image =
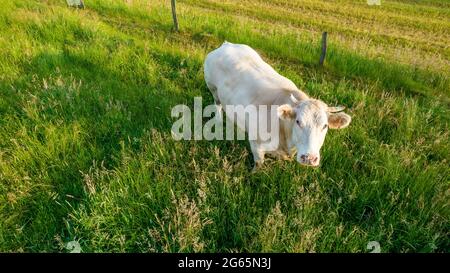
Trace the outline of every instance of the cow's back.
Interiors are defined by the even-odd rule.
[[[270,101],[277,97],[279,92],[283,92],[283,90],[298,90],[293,82],[277,73],[272,67],[262,60],[258,53],[247,45],[235,44],[224,42],[222,46],[209,53],[206,58],[204,66],[205,72],[205,79],[209,87],[216,89],[221,102],[224,104],[241,104],[245,105],[250,104],[270,104]]]

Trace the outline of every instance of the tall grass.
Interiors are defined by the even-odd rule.
[[[131,4],[119,1],[96,0],[86,1],[86,10],[68,9],[63,1],[19,1],[0,1],[0,72],[0,251],[64,251],[67,242],[77,240],[85,252],[233,252],[252,251],[275,252],[365,252],[368,241],[380,241],[382,252],[448,252],[449,248],[449,111],[448,49],[436,50],[438,44],[448,42],[448,32],[440,33],[448,24],[444,19],[450,8],[434,0],[415,5],[407,1],[385,1],[379,10],[352,2],[288,1],[254,1],[238,6],[234,0],[223,4],[210,1],[178,1],[181,32],[173,33],[170,8],[166,2],[135,1]],[[246,141],[176,141],[172,139],[170,109],[180,103],[192,105],[194,96],[203,96],[205,103],[213,101],[204,83],[202,63],[205,55],[224,40],[249,44],[279,71],[313,96],[330,103],[346,105],[354,120],[347,130],[329,132],[322,151],[322,166],[317,169],[304,168],[293,162],[270,161],[260,172],[250,173],[251,159]],[[293,9],[306,9],[326,20],[346,17],[346,25],[323,24],[313,19],[299,22],[298,16],[285,16],[280,6]],[[352,27],[364,27],[370,17],[382,26],[391,14],[397,14],[387,37],[382,33],[361,33]],[[330,48],[324,68],[316,66],[320,49],[319,36],[325,25],[330,33]],[[416,65],[414,51],[427,58],[440,60],[440,65],[429,67]],[[403,28],[413,33],[422,27],[422,22],[431,17],[433,23],[424,28],[424,33],[400,38]],[[388,53],[379,56],[370,49],[375,47],[388,49]],[[406,48],[398,59],[388,48]],[[361,49],[368,36],[372,42],[363,50],[355,50],[352,41]],[[430,37],[440,34],[442,40],[428,41]],[[342,6],[351,7],[352,12],[346,13]],[[304,23],[309,25],[309,32],[302,29]]]

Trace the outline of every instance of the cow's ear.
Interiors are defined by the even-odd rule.
[[[351,120],[351,118],[348,114],[341,112],[339,113],[330,113],[328,116],[328,124],[329,128],[334,129],[342,129],[346,127],[350,124]]]
[[[288,104],[286,104],[279,106],[277,109],[277,113],[279,118],[285,120],[294,119],[295,117],[295,112],[293,108]]]

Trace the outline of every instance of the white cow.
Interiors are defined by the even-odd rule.
[[[336,113],[343,110],[343,107],[329,107],[322,101],[308,97],[304,92],[300,91],[292,81],[280,75],[269,65],[250,47],[246,45],[224,42],[221,46],[208,54],[204,64],[204,74],[206,83],[220,110],[222,105],[253,105],[257,106],[265,105],[269,108],[273,105],[277,106],[277,114],[279,118],[279,140],[276,147],[258,139],[249,141],[255,164],[255,168],[259,167],[264,161],[265,154],[273,155],[279,158],[288,159],[297,151],[297,161],[303,165],[318,166],[320,162],[320,150],[323,144],[328,128],[339,129],[347,127],[351,121],[351,117],[343,112]]]

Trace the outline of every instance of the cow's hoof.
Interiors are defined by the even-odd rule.
[[[256,162],[254,166],[251,171],[251,173],[255,173],[256,172],[260,169],[261,169],[261,168],[263,164],[260,162]]]

